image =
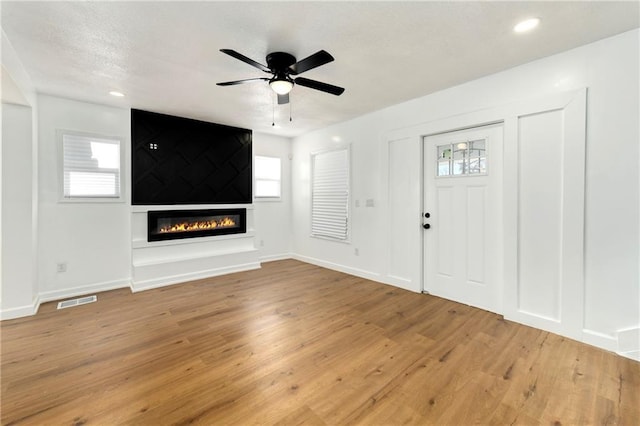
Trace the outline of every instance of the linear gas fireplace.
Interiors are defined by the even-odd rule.
[[[236,209],[210,209],[186,210],[148,211],[148,242],[157,241],[223,235],[242,233],[246,233],[246,208]]]

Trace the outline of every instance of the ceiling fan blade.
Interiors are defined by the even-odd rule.
[[[295,84],[306,87],[325,92],[338,96],[342,94],[345,90],[344,88],[313,80],[301,77],[297,77],[299,78],[294,79]]]
[[[333,61],[334,59],[329,53],[323,50],[321,50],[306,58],[301,60],[294,64],[289,67],[290,74],[295,75],[302,73]]]
[[[278,98],[278,104],[280,105],[289,103],[289,94],[280,95],[279,93]]]
[[[226,54],[244,62],[267,73],[271,73],[271,70],[267,67],[231,49],[220,49],[220,51]]]
[[[217,83],[218,86],[228,86],[241,84],[253,82],[258,81],[267,81],[270,79],[266,78],[250,78],[252,79],[248,79],[233,81]]]

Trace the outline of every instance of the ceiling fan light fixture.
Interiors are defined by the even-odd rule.
[[[270,79],[269,84],[273,91],[279,95],[286,95],[292,90],[293,86],[293,82],[285,78],[275,78],[271,80]]]

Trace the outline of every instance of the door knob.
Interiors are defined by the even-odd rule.
[[[430,228],[430,224],[426,223],[422,225],[424,229],[428,229]]]

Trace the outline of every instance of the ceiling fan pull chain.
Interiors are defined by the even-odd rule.
[[[273,95],[272,98],[272,127],[275,127],[275,96],[277,95]]]
[[[289,113],[290,117],[288,118],[290,118],[290,122],[292,122],[292,103],[291,98],[289,102],[290,110],[290,115]]]

